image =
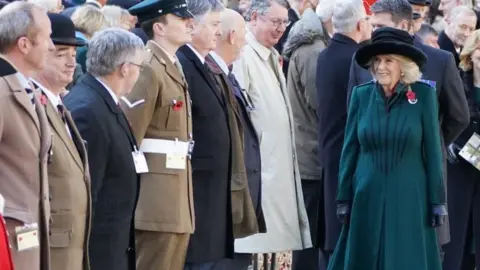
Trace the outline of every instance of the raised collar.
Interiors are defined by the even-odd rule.
[[[253,48],[260,57],[261,58],[266,61],[270,56],[271,52],[272,54],[272,49],[269,49],[264,46],[257,41],[255,37],[251,31],[247,29],[246,39],[248,44]]]
[[[356,41],[349,37],[341,33],[336,33],[332,36],[331,40],[333,40],[341,43],[348,44],[354,44],[358,46],[360,45],[356,42]]]

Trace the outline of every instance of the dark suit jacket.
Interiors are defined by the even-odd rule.
[[[88,72],[72,89],[65,97],[64,104],[69,109],[81,135],[87,142],[91,180],[92,212],[92,224],[89,248],[90,252],[91,270],[131,270],[135,269],[134,234],[133,217],[138,197],[138,178],[132,156],[132,150],[136,147],[136,142],[125,116],[106,89]]]
[[[178,49],[177,56],[182,66],[188,84],[192,102],[193,137],[195,144],[191,160],[195,210],[196,216],[194,233],[190,239],[186,263],[201,263],[217,261],[221,259],[233,256],[233,239],[230,186],[231,164],[231,142],[226,103],[220,89],[217,89],[213,76],[205,67],[193,51],[186,45]]]
[[[318,129],[319,158],[320,164],[324,169],[325,208],[326,234],[325,250],[334,251],[341,228],[341,226],[336,217],[336,194],[338,182],[338,177],[339,163],[343,144],[345,128],[347,116],[347,110],[345,101],[347,97],[348,87],[348,71],[351,65],[352,57],[358,48],[359,44],[347,36],[337,33],[331,38],[330,45],[321,52],[318,58],[317,67],[317,78],[316,82],[317,92],[317,114],[319,118]]]
[[[457,68],[459,67],[460,59],[459,54],[455,48],[454,44],[446,34],[445,31],[443,31],[439,34],[438,39],[438,44],[440,48],[440,49],[444,50],[453,54],[455,60],[455,64]]]
[[[442,143],[446,146],[453,142],[469,124],[469,110],[462,82],[454,58],[451,53],[425,45],[417,37],[414,41],[414,45],[425,53],[428,59],[427,63],[423,70],[423,75],[422,79],[436,88],[439,105],[439,117]],[[349,98],[352,89],[356,86],[372,80],[372,74],[368,71],[362,68],[353,60],[350,71],[349,88]],[[445,224],[437,229],[437,237],[440,245],[447,244],[450,240],[448,220]],[[444,147],[443,151],[444,157],[444,179],[446,179],[446,153]]]

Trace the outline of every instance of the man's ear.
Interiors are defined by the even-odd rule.
[[[160,23],[154,23],[152,27],[152,32],[153,30],[154,35],[163,36],[164,36],[165,30],[164,32],[163,25]]]
[[[257,19],[258,21],[258,16],[259,16],[258,12],[255,10],[253,10],[251,16],[250,20],[255,26]]]
[[[228,34],[229,43],[232,45],[236,44],[235,43],[236,38],[237,34],[238,33],[234,30],[231,30]]]
[[[31,42],[28,37],[20,37],[17,42],[17,46],[22,53],[26,55],[30,50],[31,46]]]
[[[410,28],[414,26],[414,22],[413,21],[410,23],[406,20],[402,20],[399,24],[400,28],[405,31],[409,32]]]

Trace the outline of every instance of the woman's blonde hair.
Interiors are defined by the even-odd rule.
[[[400,62],[400,69],[402,74],[403,74],[400,78],[400,82],[404,84],[411,84],[415,82],[420,80],[422,76],[422,74],[417,64],[409,58],[401,55],[395,54],[390,54],[390,57]],[[369,69],[371,73],[375,76],[374,63],[374,56],[370,61],[369,65],[370,67]]]
[[[105,5],[101,10],[105,18],[111,27],[119,27],[128,30],[131,28],[129,20],[131,15],[130,14],[127,10],[115,5]]]
[[[460,54],[460,62],[459,66],[464,72],[471,70],[473,67],[471,57],[475,51],[476,50],[480,48],[480,30],[475,30],[466,40],[463,48]]]
[[[84,5],[77,8],[73,14],[71,18],[74,23],[75,27],[77,31],[81,32],[90,38],[92,37],[94,33],[110,26],[99,8],[89,5]]]

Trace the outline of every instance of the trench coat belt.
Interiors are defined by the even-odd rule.
[[[144,153],[167,154],[172,154],[189,156],[189,155],[193,149],[192,141],[186,142],[177,140],[173,140],[153,139],[145,138],[142,142],[139,150]]]

